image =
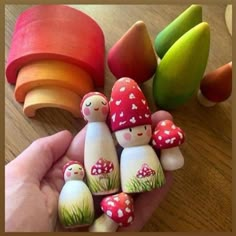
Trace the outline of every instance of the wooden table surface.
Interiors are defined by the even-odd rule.
[[[232,199],[231,195],[232,187],[232,140],[231,133],[232,129],[231,108],[231,99],[212,108],[205,108],[198,104],[195,95],[187,104],[171,112],[176,123],[183,128],[187,136],[186,142],[182,145],[181,150],[185,158],[185,164],[184,168],[175,172],[173,187],[166,198],[143,229],[143,231],[178,231],[182,232],[201,231],[232,231]],[[68,129],[75,135],[85,124],[84,120],[73,118],[69,112],[53,108],[47,108],[39,110],[35,119],[30,119],[24,116],[22,110],[22,104],[17,103],[13,98],[14,87],[5,82],[5,157],[6,163],[12,160],[30,144],[34,139],[56,133],[61,130]],[[155,37],[162,29],[185,9],[188,5],[90,5],[73,5],[95,19],[100,25],[104,31],[106,43],[106,53],[110,48],[137,20],[143,20],[147,26],[153,42]],[[225,5],[203,5],[203,20],[209,23],[211,31],[211,42],[209,59],[206,73],[232,60],[232,39],[225,24]],[[6,60],[10,44],[11,37],[16,17],[30,5],[6,5],[5,12],[5,44]],[[105,83],[104,93],[109,97],[114,79],[106,64]],[[143,84],[142,89],[147,97],[153,112],[157,110],[150,95],[152,80]]]

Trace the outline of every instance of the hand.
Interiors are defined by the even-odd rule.
[[[63,165],[70,160],[77,160],[83,162],[84,145],[86,129],[86,125],[73,139],[72,135],[67,131],[63,131],[51,136],[39,139],[35,141],[23,152],[15,159],[5,166],[5,231],[26,232],[39,232],[54,231],[57,219],[57,207],[59,194],[64,184],[62,169]],[[172,174],[166,171],[166,183],[162,188],[139,194],[135,198],[135,220],[131,226],[124,228],[120,227],[117,231],[140,231],[150,218],[154,211],[167,194],[172,182]],[[172,119],[171,114],[160,111],[153,114],[152,118],[154,127],[160,120],[167,119]],[[94,198],[95,204],[96,218],[101,212],[99,209],[99,203],[103,196]],[[145,204],[150,201],[152,204]],[[79,230],[85,230],[83,227]]]

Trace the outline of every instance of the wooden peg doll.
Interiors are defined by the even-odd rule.
[[[60,193],[58,205],[58,209],[59,219],[62,225],[66,228],[74,228],[79,227],[86,226],[90,225],[93,221],[94,217],[94,207],[92,195],[87,186],[83,181],[85,173],[83,166],[80,162],[74,161],[69,161],[63,168],[65,184],[62,189]]]
[[[109,106],[107,98],[102,93],[96,92],[91,92],[84,96],[81,102],[81,111],[84,117],[84,119],[88,121],[85,140],[84,159],[87,181],[89,187],[93,195],[103,195],[117,192],[120,187],[119,166],[118,159],[116,151],[115,146],[111,133],[106,121],[109,111]]]
[[[121,182],[122,192],[131,193],[149,191],[163,185],[165,181],[163,171],[158,158],[153,148],[149,144],[152,136],[151,123],[152,125],[151,117],[151,113],[146,100],[141,90],[135,81],[129,78],[125,77],[116,81],[113,87],[110,102],[110,123],[112,131],[113,131],[119,144],[124,148],[121,154],[120,167]]]

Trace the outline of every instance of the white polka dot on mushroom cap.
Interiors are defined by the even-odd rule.
[[[128,206],[127,208],[126,206],[125,211],[129,213],[130,211],[131,213],[131,210]]]
[[[114,200],[118,202],[119,201],[119,197],[114,197]]]
[[[133,219],[133,217],[131,215],[128,219],[128,223],[131,223]]]
[[[119,218],[123,217],[124,214],[122,209],[118,209],[117,213]]]
[[[126,199],[128,200],[125,200],[125,202],[128,206],[130,204],[130,200]]]
[[[106,213],[107,215],[111,217],[112,215],[112,211],[108,210]]]

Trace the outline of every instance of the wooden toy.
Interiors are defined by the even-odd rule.
[[[67,63],[62,61],[52,60],[39,60],[30,63],[23,67],[19,72],[17,78],[15,89],[15,99],[19,102],[24,102],[26,94],[32,89],[36,88],[40,86],[45,86],[52,85],[64,88],[74,92],[82,98],[85,94],[93,90],[94,86],[92,78],[86,71],[76,65]]]
[[[26,116],[31,117],[35,116],[36,110],[46,107],[55,107],[67,110],[72,113],[76,117],[81,117],[81,114],[78,108],[82,98],[85,94],[94,89],[94,87],[92,79],[87,72],[75,65],[66,63],[62,61],[48,60],[41,60],[25,65],[19,72],[15,90],[15,97],[18,102],[24,102],[24,106],[23,111]]]
[[[158,123],[154,131],[154,133],[152,137],[152,143],[155,149],[161,149],[161,153],[160,158],[161,164],[164,170],[171,171],[176,170],[184,166],[184,159],[182,154],[180,150],[179,151],[179,146],[184,142],[185,136],[184,132],[178,127],[170,120],[163,120]]]
[[[152,134],[151,124],[152,126],[151,113],[143,93],[135,81],[129,78],[125,77],[116,81],[112,90],[110,104],[110,124],[111,128],[114,133],[119,144],[124,148],[121,154],[120,165],[120,170],[122,191],[128,193],[132,193],[148,191],[163,185],[165,181],[164,175],[158,158],[154,150],[149,144]]]
[[[109,106],[107,98],[102,93],[96,92],[92,92],[85,95],[81,103],[81,111],[83,115],[85,120],[88,121],[85,140],[84,155],[84,161],[88,185],[93,195],[103,195],[118,192],[120,185],[119,168],[118,157],[116,151],[114,142],[110,131],[106,121],[109,111]]]
[[[227,28],[231,36],[232,36],[232,4],[228,4],[226,7],[225,12],[225,20]]]
[[[101,202],[101,208],[104,213],[97,219],[94,222],[89,228],[89,232],[115,232],[119,226],[126,227],[133,223],[134,217],[134,213],[133,198],[129,195],[123,192],[120,193],[112,196],[105,197]]]
[[[173,44],[184,34],[189,30],[198,24],[202,22],[202,7],[198,5],[191,5],[168,25],[160,32],[158,34],[155,40],[155,48],[156,52],[160,58],[163,58],[166,53]]]
[[[230,62],[205,75],[203,79],[201,80],[200,89],[198,92],[198,101],[204,106],[209,107],[213,106],[218,103],[222,102],[228,99],[230,96],[232,92],[232,62]]]
[[[72,228],[86,226],[90,225],[93,221],[94,217],[94,207],[92,195],[87,186],[83,181],[84,176],[85,174],[83,166],[80,162],[74,161],[70,161],[64,165],[63,169],[65,184],[62,189],[59,196],[58,209],[59,219],[62,225],[66,228]]]
[[[110,69],[114,76],[118,79],[122,77],[130,77],[134,79],[137,83],[141,83],[151,78],[154,74],[156,70],[157,64],[156,56],[152,44],[149,34],[145,25],[143,21],[137,21],[113,46],[108,53],[108,65]]]
[[[63,95],[68,97],[67,100],[71,99],[70,92],[75,92],[79,98],[75,99],[78,100],[87,93],[94,90],[94,86],[101,87],[104,85],[104,63],[105,45],[103,32],[97,23],[87,15],[80,11],[64,5],[38,5],[28,9],[19,16],[16,23],[12,38],[12,40],[7,62],[6,73],[8,82],[12,84],[16,84],[16,89],[15,94],[17,101],[24,102],[24,98],[31,89],[34,89],[35,97],[37,92],[39,97],[44,99],[38,101],[34,108],[48,106],[65,107],[61,98],[54,105],[52,102],[55,91],[53,91],[50,97],[48,92],[44,97],[35,89],[41,86],[52,86],[57,89],[55,86],[62,87],[69,90],[67,96],[65,89]],[[44,104],[46,98],[50,99]],[[71,107],[68,103],[66,107]],[[54,71],[56,67],[58,71]],[[31,100],[30,104],[34,104]]]
[[[43,86],[32,89],[28,92],[25,98],[25,100],[23,110],[24,114],[28,117],[33,117],[36,115],[36,111],[41,108],[52,107],[60,108],[66,110],[70,112],[75,116],[73,117],[81,117],[81,114],[78,108],[79,108],[81,100],[81,98],[74,92],[65,88],[56,86]]]
[[[210,33],[209,26],[205,21],[192,28],[175,42],[169,50],[168,50],[158,66],[153,82],[153,94],[156,105],[160,108],[165,110],[177,108],[187,102],[197,90],[199,86],[205,70],[208,59],[210,40]]]

